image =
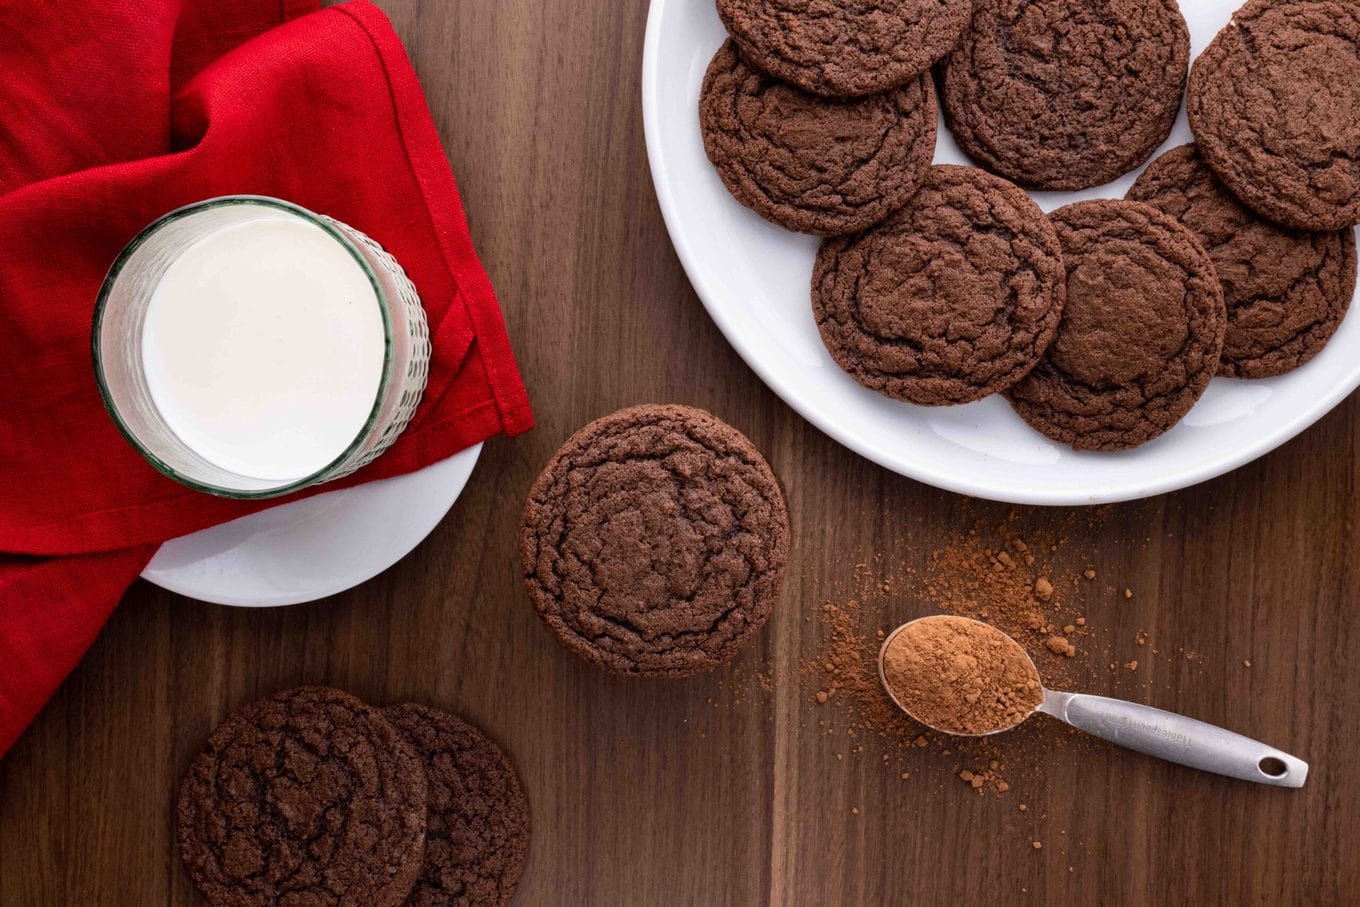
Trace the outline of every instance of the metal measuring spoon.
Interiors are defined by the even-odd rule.
[[[1035,710],[1100,738],[1164,760],[1247,781],[1289,788],[1302,788],[1310,768],[1306,762],[1260,742],[1201,721],[1143,705],[1105,697],[1043,689],[1043,699]],[[981,735],[964,734],[935,727],[919,719],[899,700],[884,675],[884,656],[896,636],[917,621],[911,621],[890,632],[880,649],[877,661],[880,681],[895,704],[915,720],[939,732],[960,736],[986,736],[1012,729],[1028,718],[1034,711],[1009,726]],[[1000,630],[978,621],[972,621],[1003,635],[1024,655],[1035,677],[1041,676],[1025,649]]]

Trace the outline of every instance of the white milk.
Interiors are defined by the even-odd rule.
[[[362,430],[375,404],[383,369],[386,344],[380,305],[367,275],[344,247],[317,225],[283,216],[224,228],[193,243],[169,266],[149,303],[142,338],[144,368],[152,399],[171,429],[189,447],[214,464],[239,474],[266,480],[299,480],[316,472],[340,456]]]

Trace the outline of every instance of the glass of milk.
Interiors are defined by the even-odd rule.
[[[430,350],[426,317],[414,287],[398,263],[374,241],[349,226],[285,201],[260,196],[229,196],[202,201],[167,214],[143,230],[116,259],[99,292],[91,340],[97,379],[106,406],[123,434],[159,471],[195,489],[227,497],[258,498],[280,495],[347,475],[381,455],[405,429],[425,389]]]

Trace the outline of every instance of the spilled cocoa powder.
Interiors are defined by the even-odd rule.
[[[1084,601],[1091,585],[1077,570],[1056,570],[1052,564],[1067,538],[1060,533],[1018,532],[1014,517],[997,525],[979,521],[930,553],[924,564],[895,563],[879,555],[855,566],[855,593],[822,605],[817,614],[824,632],[816,657],[803,663],[801,673],[816,680],[808,701],[818,706],[831,705],[846,717],[843,733],[850,739],[849,755],[864,751],[866,741],[892,759],[903,782],[923,775],[913,769],[925,758],[945,766],[973,792],[1002,794],[1011,789],[1011,772],[1030,777],[1054,746],[1086,745],[1077,734],[1029,723],[996,737],[954,737],[938,734],[907,716],[886,693],[878,675],[877,654],[886,634],[905,621],[930,612],[946,612],[991,623],[1028,649],[1046,682],[1056,688],[1078,688],[1090,674],[1091,663],[1082,656],[1095,631],[1085,615],[1068,601]],[[1048,638],[1070,629],[1065,637],[1073,655],[1056,655],[1044,646]],[[1090,530],[1102,517],[1100,511],[1086,511],[1075,530]],[[822,718],[817,725],[826,736],[842,724]]]
[[[998,630],[981,622],[954,616],[933,616],[912,621],[894,634],[882,654],[883,678],[896,701],[915,719],[947,733],[974,736],[991,734],[1014,727],[1030,716],[1044,699],[1040,676],[1022,646]],[[982,784],[973,772],[965,780]]]

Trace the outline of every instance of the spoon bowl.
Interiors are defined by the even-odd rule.
[[[935,731],[955,736],[979,738],[993,736],[1013,730],[1042,708],[1042,704],[1032,711],[1018,718],[1014,723],[984,733],[968,733],[939,727],[913,713],[909,707],[899,699],[896,692],[888,681],[884,663],[886,654],[895,638],[904,631],[922,622],[936,619],[928,616],[905,623],[888,634],[879,650],[877,661],[878,676],[882,685],[895,705],[915,721]],[[1028,652],[1011,637],[998,629],[984,622],[969,618],[951,616],[950,620],[966,621],[1002,635],[1013,644],[1025,660],[1033,676],[1041,679],[1041,675]]]

